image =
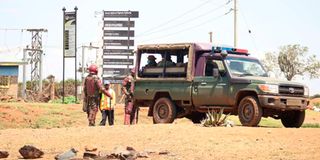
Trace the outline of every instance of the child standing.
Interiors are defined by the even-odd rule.
[[[114,90],[111,88],[110,87],[110,82],[107,80],[105,80],[104,83],[105,88],[108,93],[112,96],[112,99],[111,99],[103,94],[101,95],[100,108],[102,115],[102,119],[100,123],[100,126],[105,126],[106,122],[107,117],[108,118],[108,122],[110,126],[114,124],[114,109],[116,102],[116,98]]]

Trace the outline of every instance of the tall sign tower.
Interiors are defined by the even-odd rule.
[[[104,24],[103,29],[103,47],[102,45],[103,51],[103,71],[102,75],[103,79],[107,79],[112,83],[121,83],[124,77],[130,72],[130,68],[133,68],[134,64],[134,60],[133,51],[132,47],[134,46],[134,31],[133,29],[135,25],[131,18],[139,18],[139,11],[103,11],[103,20]]]

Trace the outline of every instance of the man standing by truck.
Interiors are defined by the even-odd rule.
[[[97,66],[93,64],[88,68],[89,72],[89,75],[85,78],[84,83],[84,98],[85,108],[84,110],[85,112],[86,110],[89,123],[89,126],[95,126],[96,113],[97,113],[99,105],[100,97],[99,91],[100,93],[100,91],[111,99],[113,98],[110,93],[108,93],[101,83],[101,81],[97,75],[98,71],[98,70]]]
[[[128,75],[128,76],[124,78],[121,89],[123,94],[124,94],[125,98],[125,110],[124,123],[125,125],[136,124],[137,120],[137,110],[133,104],[133,98],[134,84],[133,79],[135,72],[135,71],[133,68],[131,71],[131,75]]]

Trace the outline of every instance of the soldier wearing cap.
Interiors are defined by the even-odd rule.
[[[157,62],[156,61],[155,62],[156,58],[154,55],[150,55],[149,54],[147,63],[146,67],[156,67],[157,66]]]
[[[100,126],[105,126],[107,117],[108,119],[108,123],[110,126],[114,124],[114,109],[116,102],[115,96],[116,98],[115,91],[111,88],[110,87],[110,82],[107,80],[104,81],[104,86],[106,90],[113,98],[111,99],[110,97],[106,96],[103,94],[101,94],[100,109],[102,115],[102,119],[100,123]]]

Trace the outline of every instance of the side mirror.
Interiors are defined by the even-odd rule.
[[[218,68],[214,68],[213,71],[213,76],[214,78],[218,78],[220,76],[219,69]]]

